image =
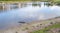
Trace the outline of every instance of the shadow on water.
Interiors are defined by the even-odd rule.
[[[23,23],[23,24],[27,22],[20,22],[20,21],[17,23]]]

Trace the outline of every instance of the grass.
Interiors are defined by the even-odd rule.
[[[51,29],[56,28],[60,28],[60,23],[56,24],[53,25],[40,30],[32,32],[30,33],[47,33],[47,31],[49,31]]]
[[[14,2],[12,1],[17,2],[29,2],[33,1],[36,2],[34,1],[46,2],[52,2],[53,4],[57,4],[56,3],[60,5],[60,0],[0,0],[0,2],[8,2],[6,3],[10,2]]]

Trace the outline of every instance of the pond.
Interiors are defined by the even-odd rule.
[[[8,7],[3,9],[3,4],[0,8],[0,12],[1,10],[0,15],[0,30],[3,29],[9,28],[10,27],[19,25],[18,21],[19,23],[20,21],[23,22],[28,22],[40,20],[43,20],[56,17],[60,16],[60,6],[53,4],[52,4],[48,2],[29,2],[21,4],[21,6],[15,5],[17,4],[13,4],[11,5],[10,3],[10,10]],[[8,5],[8,4],[7,3],[7,5]],[[6,7],[6,6],[5,5],[5,7]]]

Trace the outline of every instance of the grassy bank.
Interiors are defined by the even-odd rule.
[[[35,1],[46,2],[51,2],[55,4],[58,3],[56,4],[60,4],[60,0],[0,0],[0,2],[14,2],[12,1],[17,2],[26,2]]]
[[[1,1],[53,1],[51,0],[0,0]]]
[[[56,24],[53,25],[40,30],[32,32],[33,33],[47,33],[47,31],[49,31],[51,29],[56,28],[60,28],[60,23]]]

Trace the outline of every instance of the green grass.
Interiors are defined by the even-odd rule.
[[[47,31],[49,31],[51,29],[56,28],[60,28],[60,23],[56,24],[55,24],[46,28],[36,31],[30,33],[47,33]]]
[[[60,0],[0,0],[1,1],[5,2],[14,1],[19,1],[17,2],[26,1],[40,1],[43,2],[41,1],[46,2],[58,3],[60,4]]]

